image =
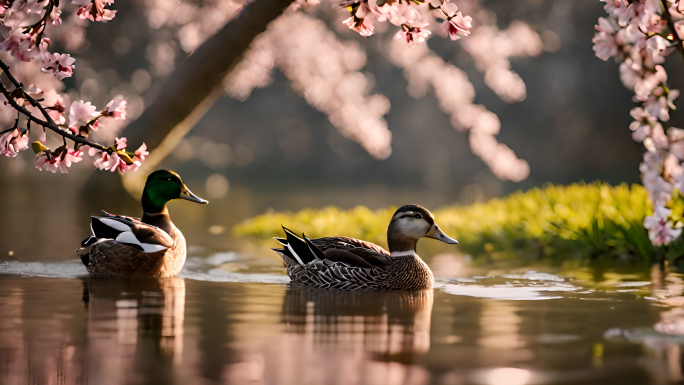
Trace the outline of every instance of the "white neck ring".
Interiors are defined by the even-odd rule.
[[[415,256],[417,256],[416,252],[412,250],[408,250],[410,251],[392,252],[391,251],[390,256],[393,257]]]

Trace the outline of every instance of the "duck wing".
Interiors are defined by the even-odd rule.
[[[329,237],[319,238],[311,240],[313,244],[323,251],[334,248],[337,249],[359,249],[359,251],[371,251],[377,254],[389,256],[391,254],[380,246],[370,242],[348,237],[339,236],[337,237]]]
[[[329,237],[314,239],[310,241],[314,246],[321,250],[327,259],[333,262],[343,262],[351,266],[370,267],[383,267],[391,264],[390,254],[383,248],[373,243],[353,238],[345,237]]]
[[[91,217],[91,229],[94,237],[98,239],[112,239],[120,243],[128,245],[147,253],[154,252],[167,249],[173,246],[173,238],[164,231],[154,226],[143,223],[140,219],[136,218],[113,215],[105,212],[108,215],[104,217]]]
[[[303,235],[303,240],[291,231],[283,227],[287,238],[275,238],[285,247],[281,249],[272,249],[282,255],[286,263],[285,257],[302,266],[316,260],[325,262],[329,264],[337,262],[341,262],[351,267],[361,267],[368,268],[389,266],[391,262],[389,253],[381,247],[372,243],[348,237],[334,237],[318,238],[312,240]]]

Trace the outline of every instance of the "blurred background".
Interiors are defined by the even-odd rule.
[[[171,204],[173,221],[188,235],[197,230],[198,243],[221,249],[235,247],[230,228],[241,220],[271,210],[294,210],[332,205],[348,208],[360,205],[377,208],[414,202],[433,208],[453,203],[465,204],[548,183],[566,184],[577,181],[638,182],[642,147],[630,138],[630,93],[620,83],[616,64],[597,59],[592,50],[593,27],[604,12],[600,1],[492,0],[462,4],[484,10],[488,22],[502,30],[518,22],[525,22],[542,42],[541,50],[528,57],[510,57],[511,68],[525,83],[522,96],[507,102],[487,85],[477,59],[463,48],[468,38],[455,42],[434,35],[428,42],[430,49],[447,63],[462,69],[475,89],[474,102],[494,112],[502,123],[498,140],[530,164],[530,176],[520,182],[502,181],[470,150],[468,133],[454,129],[433,92],[417,99],[406,92],[409,84],[401,68],[388,59],[386,51],[395,29],[378,27],[373,37],[363,38],[340,23],[347,16],[327,3],[298,11],[326,23],[339,41],[350,42],[365,55],[365,63],[358,71],[365,75],[368,94],[384,94],[391,106],[384,118],[391,133],[391,155],[385,159],[374,158],[357,142],[348,138],[330,122],[329,116],[310,106],[286,75],[277,68],[261,87],[237,96],[232,83],[245,80],[228,77],[223,94],[160,167],[176,170],[195,193],[210,200],[210,206],[200,207],[182,203]],[[157,94],[174,67],[240,9],[241,3],[206,0],[166,5],[162,1],[142,0],[116,3],[117,17],[106,24],[65,18],[64,29],[55,36],[56,44],[77,58],[74,76],[64,81],[64,89],[73,99],[82,98],[102,107],[113,95],[123,93],[129,101],[129,121],[135,119]],[[71,250],[88,233],[87,216],[100,209],[129,215],[138,214],[138,203],[121,189],[118,175],[94,171],[89,161],[76,165],[66,176],[38,172],[33,166],[33,158],[27,151],[14,159],[0,159],[0,209],[5,223],[0,234],[1,258],[54,258],[53,251]],[[681,84],[681,71],[670,71],[672,85]],[[667,66],[682,66],[681,58],[673,55]],[[37,235],[49,242],[24,242]],[[106,135],[112,136],[122,127],[112,127]],[[682,119],[675,114],[673,124]]]
[[[682,311],[684,278],[625,255],[584,265],[593,255],[572,254],[567,260],[542,259],[543,249],[528,253],[524,268],[515,261],[469,257],[462,247],[424,240],[417,249],[438,277],[438,288],[421,293],[335,293],[289,285],[280,258],[268,249],[276,244],[233,235],[233,226],[262,213],[334,206],[347,209],[362,205],[374,210],[416,202],[434,211],[448,205],[473,203],[538,186],[579,182],[638,183],[642,146],[629,137],[631,94],[619,81],[617,64],[595,58],[591,40],[604,3],[597,0],[454,0],[474,21],[473,35],[455,42],[434,35],[428,42],[432,62],[446,77],[407,70],[393,54],[395,28],[377,25],[375,36],[363,38],[341,23],[347,16],[326,2],[283,15],[267,39],[259,38],[243,64],[220,85],[225,91],[159,167],[176,170],[194,193],[211,201],[206,207],[179,200],[168,204],[172,219],[188,241],[188,258],[180,277],[146,281],[91,280],[73,251],[90,233],[90,217],[103,211],[130,216],[141,216],[140,202],[124,190],[119,174],[95,170],[88,157],[62,175],[36,171],[30,150],[0,161],[0,383],[281,383],[494,384],[557,383],[682,383]],[[77,58],[74,76],[59,84],[27,62],[16,67],[19,79],[35,78],[77,100],[89,100],[101,108],[118,93],[128,98],[128,122],[136,120],[159,93],[179,63],[239,12],[245,0],[135,0],[115,2],[116,18],[106,23],[90,23],[65,10],[63,25],[52,30],[56,49]],[[445,109],[446,96],[468,106],[480,106],[497,115],[502,127],[496,139],[516,153],[497,166],[528,162],[529,170],[507,179],[472,151],[472,131],[453,128],[465,111]],[[357,103],[350,109],[343,103],[331,108],[315,101],[315,92],[300,75],[317,71],[309,56],[295,56],[296,48],[325,40],[321,55],[349,66],[343,73],[354,78]],[[673,55],[667,61],[673,87],[684,83],[681,56]],[[126,128],[114,125],[99,130],[97,140],[106,143]],[[377,145],[359,133],[391,133],[391,143]],[[629,200],[616,210],[643,219],[645,205],[629,211]],[[14,121],[14,111],[0,104],[0,125]],[[421,93],[416,78],[431,75],[432,85]],[[364,111],[364,125],[340,124]],[[587,217],[591,209],[570,211],[569,218]],[[560,207],[591,206],[578,199]],[[682,117],[673,113],[672,124],[681,127]],[[540,220],[554,217],[535,209]]]

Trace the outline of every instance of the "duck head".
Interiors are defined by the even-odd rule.
[[[172,171],[168,170],[157,170],[148,176],[143,192],[142,199],[143,209],[145,213],[160,213],[166,211],[166,203],[171,200],[176,199],[183,199],[202,204],[207,204],[208,202],[192,193],[183,182],[179,175]]]
[[[458,241],[444,234],[435,222],[434,217],[427,209],[419,205],[412,204],[401,207],[397,210],[393,216],[388,227],[388,244],[390,252],[394,255],[398,253],[415,253],[415,248],[418,240],[425,237],[435,239],[450,244],[458,244]]]

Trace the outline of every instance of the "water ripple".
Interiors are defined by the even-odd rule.
[[[0,263],[0,274],[14,275],[30,277],[68,278],[76,278],[89,275],[79,258],[70,260],[57,262],[34,262],[12,261],[8,261]]]
[[[523,274],[509,274],[498,276],[475,277],[469,280],[441,278],[434,286],[446,293],[461,296],[507,300],[544,300],[564,298],[565,297],[554,293],[573,292],[581,290],[582,288],[566,283],[564,278],[552,274],[529,271]]]

